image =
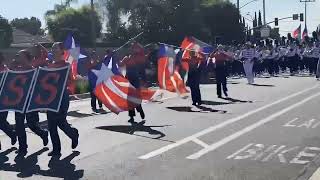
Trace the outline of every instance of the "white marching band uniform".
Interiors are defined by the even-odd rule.
[[[250,49],[246,49],[242,50],[242,51],[240,55],[242,59],[243,58],[244,59],[243,64],[244,69],[246,76],[247,79],[249,84],[253,84],[254,83],[254,79],[253,68],[254,63],[253,59],[256,58],[257,53],[256,53],[255,49],[251,48]]]
[[[312,56],[316,59],[318,60],[316,75],[316,76],[319,80],[320,76],[320,47],[318,44],[318,47],[313,48],[312,52]]]

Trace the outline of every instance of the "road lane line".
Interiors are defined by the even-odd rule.
[[[234,118],[224,121],[224,122],[214,126],[212,126],[199,132],[195,134],[178,141],[176,143],[170,144],[161,148],[144,155],[139,157],[139,159],[148,159],[156,156],[168,151],[172,149],[188,142],[193,141],[193,139],[197,138],[211,132],[213,132],[226,126],[230,124],[234,123],[243,119],[256,113],[264,110],[275,105],[283,102],[290,99],[305,93],[311,90],[315,89],[319,87],[318,85],[308,88],[304,90],[290,95],[271,103],[256,109]]]
[[[197,159],[204,155],[205,154],[211,151],[213,151],[222,146],[234,140],[247,133],[263,125],[274,120],[275,120],[275,118],[288,112],[300,106],[317,97],[320,96],[320,93],[317,93],[307,98],[292,105],[265,118],[231,135],[227,137],[226,137],[219,141],[211,145],[210,146],[209,148],[205,148],[187,157],[187,159]]]

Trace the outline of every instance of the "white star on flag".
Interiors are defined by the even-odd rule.
[[[111,69],[108,68],[108,66],[106,66],[103,62],[102,65],[100,69],[100,70],[93,69],[92,71],[97,77],[96,86],[103,82],[103,81],[107,80],[114,75],[111,70]]]

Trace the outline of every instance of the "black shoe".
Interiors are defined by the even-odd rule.
[[[144,119],[145,119],[145,115],[144,111],[141,111],[140,114],[141,118]]]
[[[228,99],[228,93],[226,92],[224,92],[224,94]]]
[[[43,137],[42,138],[44,147],[45,146],[49,145],[48,144],[48,133],[46,130],[45,133]]]
[[[48,156],[61,156],[62,155],[60,151],[56,151],[54,150],[50,152],[49,151]]]
[[[219,96],[217,97],[221,99],[223,97],[221,95],[217,95]]]
[[[202,106],[202,101],[199,101],[197,104],[200,106],[201,104]]]
[[[192,105],[195,106],[198,104],[195,102],[193,102]]]
[[[76,135],[72,140],[72,149],[75,149],[78,145],[79,135],[78,130],[76,130]]]
[[[12,138],[11,136],[11,145],[15,145],[17,141],[17,136],[15,134]]]
[[[142,121],[138,124],[143,125],[147,122],[144,120]]]
[[[134,122],[134,117],[129,117],[131,118],[127,121],[130,123],[134,123],[135,121]]]
[[[98,113],[99,112],[96,108],[92,108],[92,110],[94,113]]]

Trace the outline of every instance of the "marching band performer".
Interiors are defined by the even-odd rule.
[[[141,87],[141,75],[142,73],[140,72],[146,70],[141,68],[141,66],[143,66],[146,61],[147,57],[145,54],[143,47],[139,44],[138,43],[134,43],[131,48],[132,52],[132,54],[123,58],[120,62],[119,65],[121,66],[125,66],[126,68],[126,77],[129,81],[131,85],[132,85],[137,89]],[[139,112],[142,119],[142,122],[144,125],[145,121],[145,114],[141,104],[135,108],[131,110],[129,110],[129,116],[130,118],[128,122],[130,123],[134,123],[134,117],[136,116],[135,111],[136,110]]]
[[[0,112],[0,130],[1,130],[11,138],[11,144],[14,145],[16,143],[17,139],[16,134],[14,130],[8,122],[7,120],[8,114],[8,112]],[[0,51],[0,72],[8,71],[7,70],[7,68],[5,64],[5,59],[2,53]],[[0,145],[0,150],[1,148],[1,143]]]
[[[315,48],[312,50],[313,58],[314,56],[314,61],[317,62],[317,66],[316,75],[317,80],[320,80],[320,42],[316,42]]]
[[[19,144],[19,149],[17,152],[19,155],[24,156],[27,154],[27,150],[28,146],[27,143],[27,139],[24,122],[26,118],[26,120],[29,128],[37,135],[43,140],[43,145],[47,147],[48,141],[48,132],[40,128],[39,123],[39,119],[38,112],[23,113],[15,112],[16,133],[17,133]],[[29,70],[33,68],[31,65],[32,63],[32,57],[30,52],[26,50],[20,50],[16,56],[18,58],[14,60],[15,64],[12,70],[18,71]]]
[[[66,88],[64,93],[59,111],[60,112],[56,112],[48,111],[47,113],[48,123],[51,140],[53,146],[53,150],[47,155],[52,156],[61,156],[61,144],[58,132],[58,126],[72,141],[72,149],[74,149],[78,146],[79,134],[77,129],[72,127],[71,126],[67,121],[67,115],[69,107],[70,102],[69,97],[69,88]],[[66,62],[63,58],[64,52],[64,48],[63,43],[59,42],[55,42],[52,47],[53,56],[53,61],[48,66],[48,68],[57,68],[61,67],[70,66],[70,64]],[[70,72],[69,75],[69,83],[72,78],[72,76]]]
[[[87,61],[87,66],[88,72],[94,68],[100,63],[99,58],[94,50],[91,54],[90,59],[91,60]],[[94,90],[90,85],[89,88],[91,99],[91,108],[93,112],[98,113],[99,111],[97,110],[96,103],[97,99],[95,93],[94,95]],[[98,100],[98,104],[101,111],[102,109],[102,102]]]
[[[201,105],[202,103],[201,93],[200,88],[201,68],[201,63],[203,60],[204,59],[202,54],[199,53],[194,51],[190,51],[190,58],[188,61],[189,65],[188,80],[188,84],[191,90],[191,94],[193,103],[193,105]]]
[[[241,56],[243,61],[243,65],[245,72],[247,80],[248,80],[248,84],[254,84],[254,78],[253,69],[254,59],[256,56],[256,54],[255,49],[251,47],[251,43],[247,42],[249,43],[246,43],[246,49],[245,49],[241,52]]]
[[[210,57],[212,61],[215,60],[216,78],[217,90],[217,94],[218,98],[222,98],[221,88],[222,88],[225,96],[228,97],[227,80],[227,64],[226,64],[228,60],[232,59],[232,57],[228,55],[227,54],[227,53],[223,51],[223,47],[222,45],[218,45],[217,50],[216,52],[211,53]]]

